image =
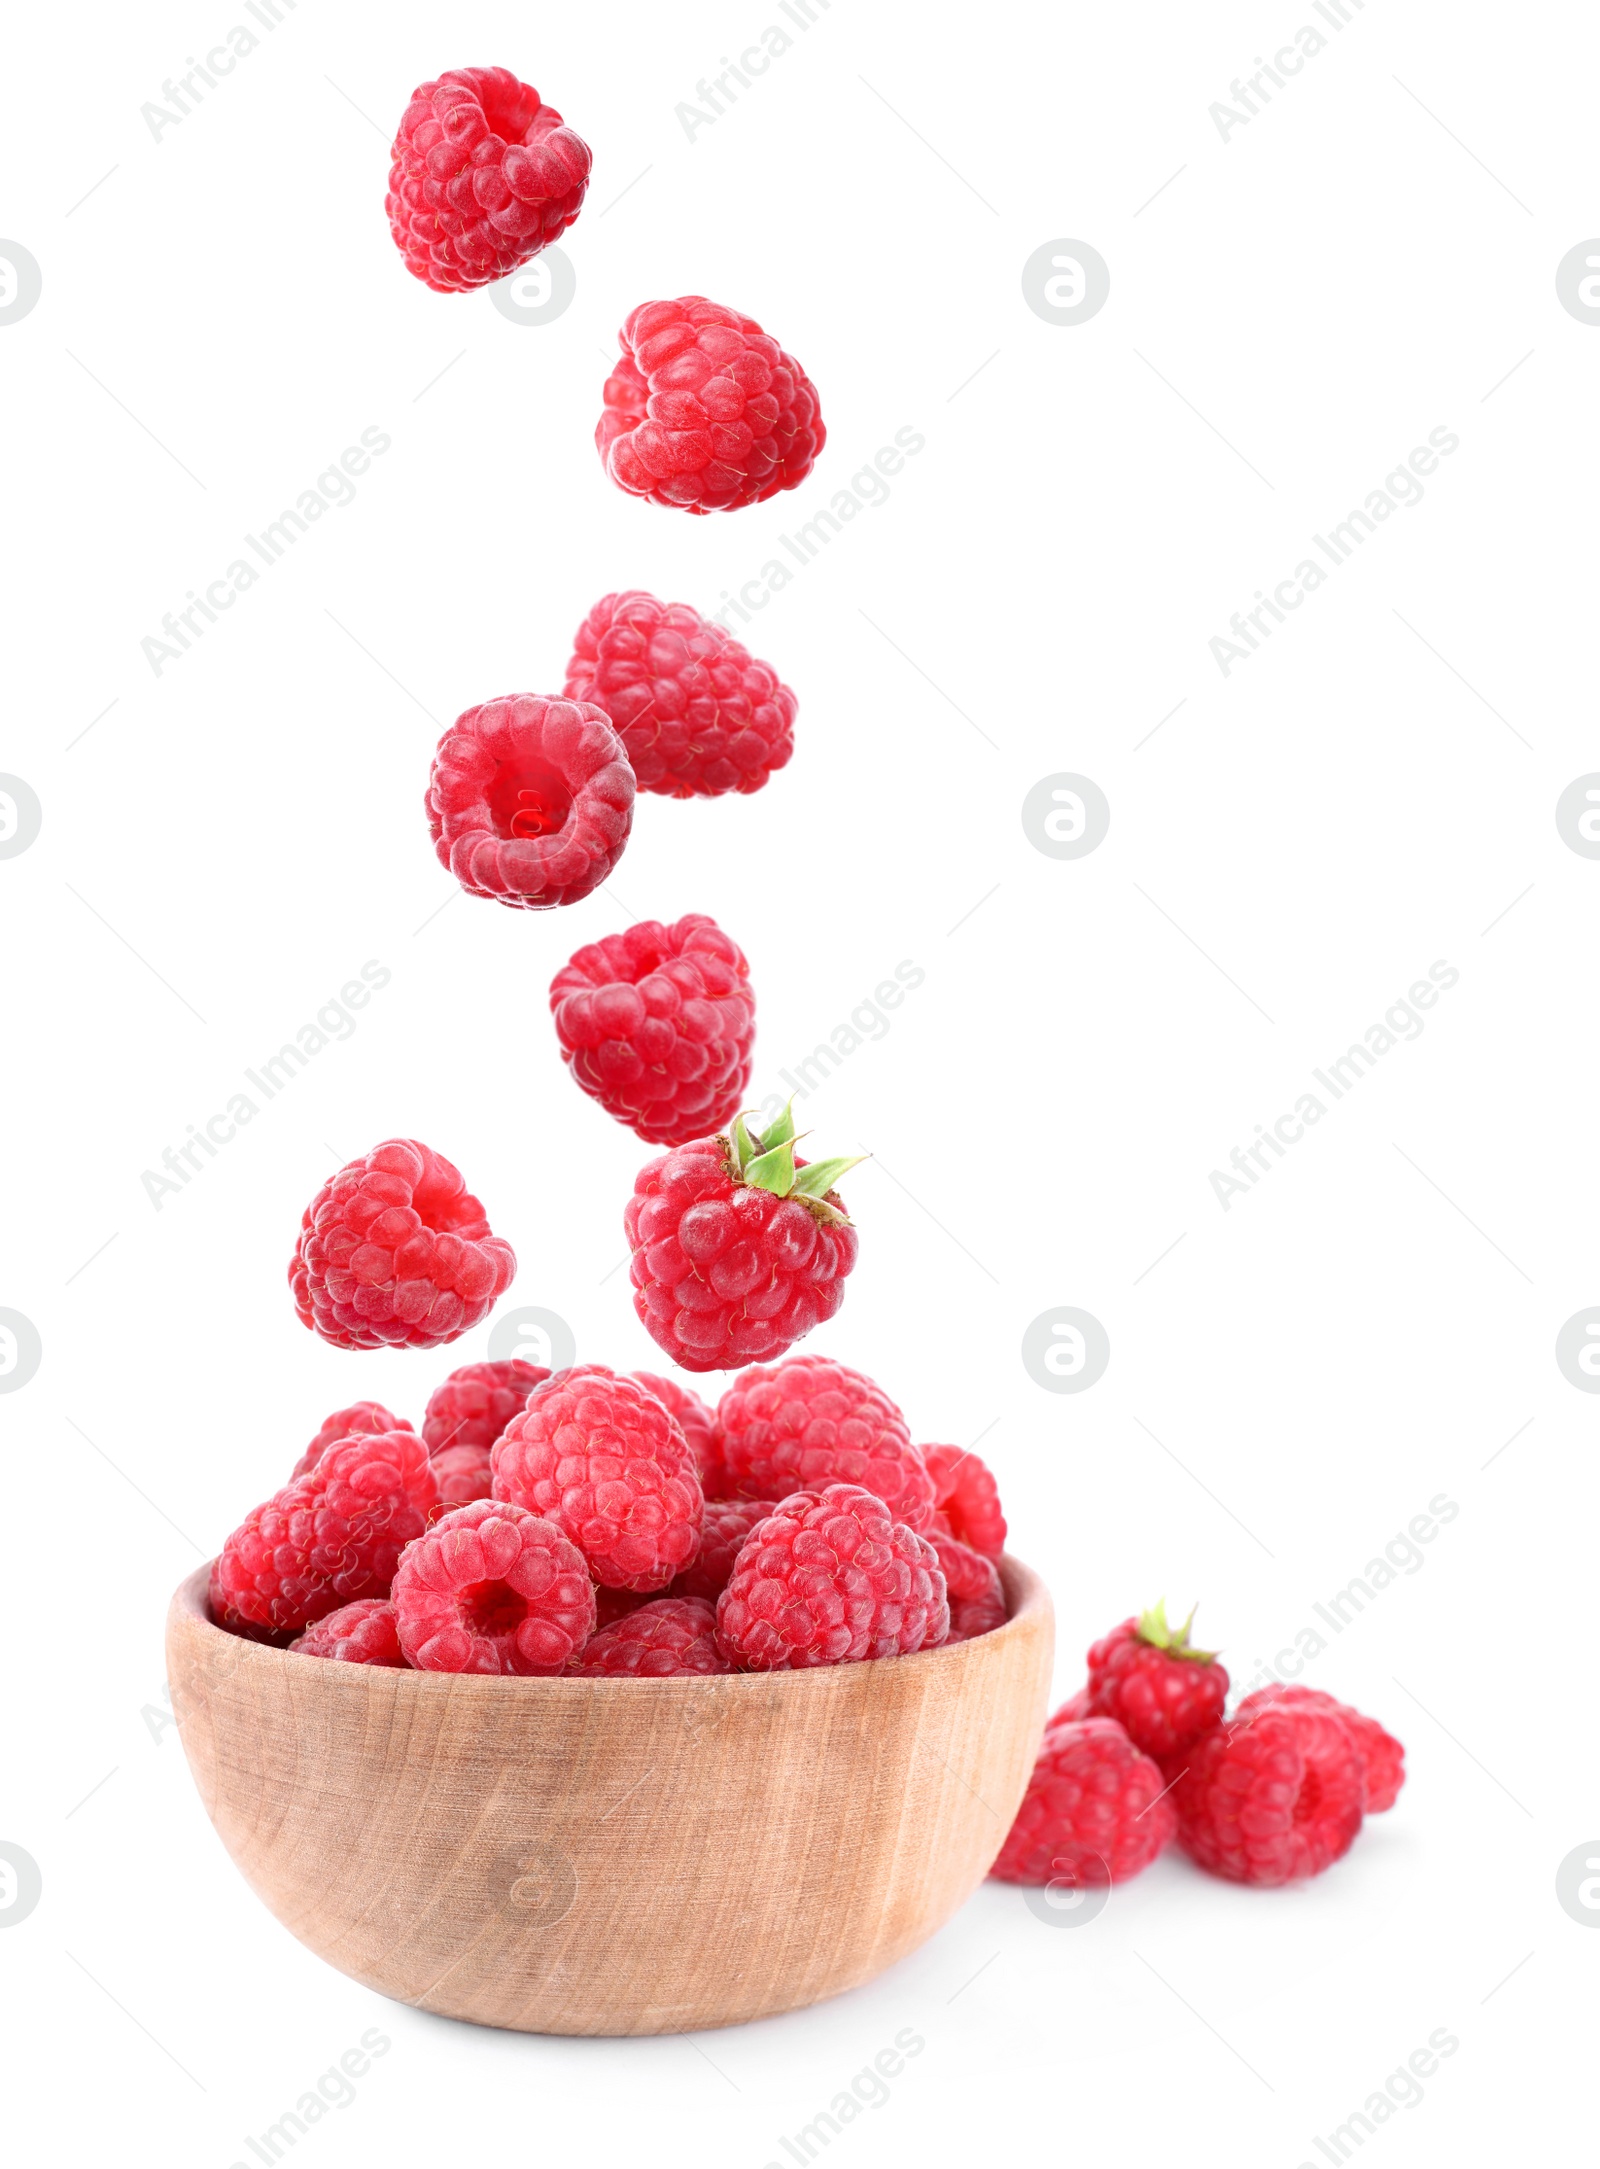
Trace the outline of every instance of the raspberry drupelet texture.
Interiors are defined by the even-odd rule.
[[[321,1617],[289,1646],[294,1652],[331,1660],[389,1668],[405,1668],[406,1660],[400,1647],[392,1603],[388,1599],[370,1598],[355,1601]]]
[[[898,1407],[872,1380],[844,1364],[804,1354],[772,1367],[753,1367],[742,1372],[719,1402],[728,1496],[777,1501],[800,1489],[818,1490],[833,1482],[859,1485],[883,1500],[895,1519],[923,1533],[933,1524],[934,1484]]]
[[[467,710],[444,732],[436,749],[425,803],[436,856],[468,892],[516,909],[551,909],[581,900],[610,875],[628,840],[636,782],[620,740],[600,708],[585,702],[514,693]]]
[[[1321,1690],[1289,1683],[1275,1683],[1244,1697],[1235,1713],[1235,1722],[1247,1721],[1263,1708],[1275,1706],[1323,1711],[1341,1719],[1351,1735],[1362,1763],[1364,1809],[1366,1813],[1385,1812],[1394,1805],[1405,1777],[1403,1745],[1378,1722]]]
[[[1221,1720],[1229,1687],[1228,1674],[1214,1654],[1191,1647],[1188,1622],[1178,1629],[1168,1628],[1162,1603],[1150,1611],[1125,1621],[1088,1651],[1088,1691],[1094,1713],[1120,1722],[1138,1750],[1160,1761],[1175,1755]]]
[[[731,1133],[676,1148],[642,1168],[624,1215],[636,1312],[654,1340],[681,1368],[693,1372],[734,1368],[774,1358],[837,1310],[858,1253],[858,1239],[831,1184],[856,1161],[838,1158],[809,1165],[795,1155],[790,1115],[755,1139],[737,1117]]]
[[[753,319],[697,295],[643,304],[631,312],[618,336],[622,355],[607,382],[595,441],[609,476],[625,492],[695,514],[740,509],[802,483],[826,441],[816,391],[802,370]]]
[[[492,1494],[492,1457],[490,1448],[467,1445],[445,1448],[429,1458],[440,1497],[434,1517]]]
[[[1088,1887],[1122,1882],[1146,1868],[1172,1838],[1176,1825],[1175,1811],[1164,1793],[1166,1781],[1155,1763],[1135,1748],[1119,1724],[1102,1717],[1081,1722],[1051,1723],[1015,1822],[990,1872],[995,1878],[1025,1884]]]
[[[690,1447],[681,1427],[660,1400],[633,1379],[591,1364],[561,1370],[535,1389],[493,1449],[493,1495],[552,1519],[581,1550],[596,1581],[644,1593],[662,1590],[692,1561],[699,1547],[703,1498]]]
[[[650,1601],[595,1634],[571,1668],[581,1676],[664,1678],[729,1673],[733,1668],[715,1641],[715,1614],[711,1604],[700,1599],[671,1597]]]
[[[360,1401],[335,1412],[325,1419],[291,1471],[291,1480],[310,1472],[328,1446],[354,1435],[378,1433],[411,1428],[410,1424],[375,1401]]]
[[[648,1594],[605,1587],[596,1584],[595,1589],[597,1616],[597,1629],[608,1626],[638,1609],[651,1600]]]
[[[577,634],[564,689],[567,697],[594,703],[604,710],[622,739],[640,789],[676,797],[754,792],[791,759],[797,700],[768,665],[753,658],[732,635],[685,604],[666,604],[642,590],[608,594],[591,610]]]
[[[743,951],[706,914],[690,914],[670,926],[647,920],[579,949],[551,982],[550,1003],[563,1058],[577,1084],[615,1118],[650,1143],[676,1145],[705,1137],[733,1119],[749,1085],[755,1030],[755,1000]]]
[[[453,1447],[491,1448],[512,1418],[524,1408],[529,1393],[552,1375],[549,1369],[517,1358],[469,1363],[453,1371],[429,1397],[420,1434],[432,1458]]]
[[[595,1626],[595,1595],[583,1556],[552,1522],[510,1503],[481,1498],[446,1515],[406,1550],[395,1574],[392,1594],[401,1647],[410,1665],[428,1671],[549,1676],[562,1672],[586,1643]]]
[[[907,1654],[944,1642],[950,1621],[944,1578],[928,1540],[893,1519],[883,1502],[857,1485],[834,1484],[819,1492],[797,1491],[755,1527],[741,1549],[717,1607],[717,1643],[737,1670],[758,1671],[798,1669]]]
[[[1214,1727],[1186,1750],[1185,1765],[1171,1796],[1177,1809],[1180,1843],[1201,1868],[1226,1879],[1265,1887],[1322,1873],[1348,1850],[1363,1821],[1364,1776],[1361,1756],[1345,1722],[1333,1711],[1275,1704],[1262,1707],[1244,1720]]]
[[[976,1453],[950,1444],[923,1445],[920,1451],[934,1484],[937,1513],[950,1535],[993,1560],[999,1560],[1004,1550],[1007,1528],[995,1477]]]
[[[451,1162],[414,1140],[392,1139],[329,1177],[306,1210],[289,1277],[301,1321],[337,1347],[366,1350],[388,1345],[435,1347],[453,1341],[479,1324],[513,1280],[516,1260],[510,1245],[493,1235],[482,1207]]]
[[[1005,1623],[1007,1616],[1006,1600],[998,1571],[991,1559],[935,1529],[928,1535],[947,1583],[950,1612],[949,1643],[958,1643],[988,1633]]]
[[[293,1480],[251,1512],[229,1538],[212,1567],[209,1592],[212,1615],[218,1625],[254,1639],[285,1642],[329,1613],[360,1598],[386,1596],[402,1549],[421,1533],[437,1498],[434,1479],[420,1438],[408,1429],[351,1437],[326,1449],[311,1473]]]
[[[720,1425],[717,1415],[699,1396],[672,1379],[648,1371],[636,1370],[631,1375],[665,1405],[681,1426],[691,1449],[706,1501],[723,1498],[724,1469]]]
[[[675,1579],[668,1592],[671,1597],[698,1598],[714,1603],[728,1583],[736,1558],[750,1532],[772,1512],[774,1502],[751,1500],[708,1500],[705,1506],[700,1550],[694,1562]]]
[[[591,162],[588,146],[536,92],[502,67],[454,69],[418,87],[404,112],[393,146],[386,211],[395,242],[412,274],[437,291],[462,291],[492,283],[524,264],[574,222],[587,189]]]

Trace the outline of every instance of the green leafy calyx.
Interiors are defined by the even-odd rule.
[[[1164,1599],[1140,1616],[1136,1631],[1139,1640],[1162,1651],[1173,1658],[1204,1663],[1215,1662],[1217,1652],[1194,1648],[1190,1643],[1190,1633],[1196,1607],[1192,1607],[1190,1613],[1181,1626],[1174,1628],[1167,1623]]]
[[[847,1224],[848,1216],[827,1201],[827,1195],[840,1178],[868,1156],[833,1157],[796,1168],[795,1155],[796,1135],[791,1100],[778,1120],[759,1133],[750,1128],[743,1113],[734,1119],[728,1143],[736,1180],[779,1197],[797,1197],[821,1218]]]

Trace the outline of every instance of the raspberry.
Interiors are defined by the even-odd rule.
[[[648,1602],[595,1635],[571,1668],[580,1675],[603,1677],[680,1677],[729,1673],[733,1668],[715,1644],[715,1614],[710,1603],[694,1598],[666,1598]]]
[[[449,1511],[478,1499],[490,1497],[492,1488],[492,1460],[489,1448],[466,1445],[447,1447],[430,1458],[439,1496],[438,1513]]]
[[[734,1380],[719,1405],[729,1496],[780,1501],[793,1492],[840,1482],[862,1486],[884,1501],[894,1518],[923,1533],[930,1529],[935,1490],[900,1409],[871,1379],[844,1365],[822,1357],[799,1356],[771,1368],[751,1367]]]
[[[881,1500],[857,1485],[833,1484],[820,1491],[798,1491],[757,1524],[742,1547],[717,1606],[717,1644],[737,1668],[749,1671],[796,1669],[908,1654],[944,1642],[950,1625],[945,1585],[933,1548],[923,1537],[895,1520]]]
[[[1322,1872],[1348,1850],[1364,1819],[1362,1758],[1344,1721],[1332,1711],[1268,1703],[1245,1721],[1216,1726],[1192,1745],[1172,1796],[1178,1813],[1180,1843],[1199,1866],[1223,1878],[1256,1885],[1276,1885]]]
[[[991,1632],[1006,1622],[1007,1610],[1002,1584],[994,1563],[982,1554],[936,1530],[929,1535],[947,1584],[950,1612],[949,1643],[957,1643]]]
[[[604,387],[604,409],[594,437],[604,465],[617,487],[658,504],[700,514],[749,506],[802,483],[826,441],[815,389],[798,365],[749,317],[698,296],[642,304],[631,312],[618,337],[623,355]]]
[[[836,1312],[858,1251],[857,1235],[831,1185],[857,1161],[838,1158],[808,1165],[793,1153],[793,1117],[788,1113],[756,1139],[738,1117],[730,1134],[678,1147],[642,1168],[624,1215],[636,1312],[655,1341],[686,1371],[732,1369],[782,1354],[794,1341]]]
[[[516,1261],[510,1245],[492,1234],[482,1208],[450,1161],[414,1140],[392,1139],[341,1169],[324,1183],[306,1210],[289,1277],[301,1321],[337,1347],[369,1349],[390,1345],[433,1347],[453,1341],[479,1324],[514,1277]]]
[[[595,1625],[595,1598],[583,1556],[553,1523],[510,1503],[481,1498],[446,1515],[406,1550],[394,1576],[393,1599],[401,1647],[411,1665],[429,1671],[547,1676],[561,1672],[585,1644]]]
[[[433,1459],[446,1449],[470,1447],[488,1451],[513,1417],[521,1411],[532,1389],[552,1375],[549,1369],[518,1358],[471,1363],[455,1369],[433,1393],[426,1406],[421,1435]]]
[[[714,1603],[728,1583],[736,1559],[749,1533],[773,1511],[771,1500],[708,1500],[705,1507],[700,1551],[693,1563],[675,1578],[668,1592],[671,1597],[696,1598]]]
[[[670,926],[646,920],[579,949],[551,982],[550,1002],[563,1057],[579,1087],[647,1142],[673,1145],[703,1138],[736,1115],[751,1076],[755,1005],[746,960],[737,945],[704,914],[690,914]]]
[[[351,1436],[412,1428],[409,1424],[375,1401],[360,1401],[327,1417],[291,1471],[291,1481],[310,1472],[328,1446]]]
[[[325,1659],[390,1668],[405,1668],[406,1661],[399,1644],[393,1607],[388,1599],[368,1598],[355,1601],[321,1617],[289,1646],[292,1651]]]
[[[724,1472],[720,1424],[716,1415],[699,1396],[667,1377],[637,1369],[631,1375],[661,1402],[678,1421],[689,1443],[706,1500],[722,1499]]]
[[[1017,1883],[1084,1887],[1124,1882],[1147,1867],[1173,1836],[1177,1818],[1156,1763],[1136,1749],[1120,1725],[1103,1717],[1049,1727],[1018,1815],[990,1872],[993,1877]]]
[[[394,139],[386,211],[395,242],[412,274],[438,292],[469,290],[498,280],[529,260],[574,222],[586,193],[591,163],[589,148],[533,90],[503,68],[468,68],[450,71],[414,91]]]
[[[579,628],[564,688],[566,697],[592,702],[605,710],[621,738],[641,789],[675,797],[756,791],[791,758],[797,700],[768,665],[756,660],[725,628],[684,604],[665,604],[644,591],[632,590],[603,596]]]
[[[356,1598],[387,1596],[401,1550],[422,1531],[437,1494],[421,1439],[407,1429],[352,1437],[326,1449],[311,1473],[293,1480],[250,1513],[228,1539],[212,1567],[209,1592],[212,1614],[218,1625],[256,1640],[284,1640]]]
[[[517,909],[545,909],[575,903],[609,877],[628,840],[636,783],[621,742],[601,709],[585,702],[516,693],[495,699],[462,713],[437,744],[425,803],[436,854],[467,891]]]
[[[597,1582],[645,1592],[663,1589],[694,1557],[698,1547],[703,1498],[687,1439],[673,1415],[636,1381],[594,1364],[561,1370],[534,1390],[493,1449],[493,1495],[550,1518],[581,1549]]]
[[[1090,1689],[1085,1685],[1057,1709],[1047,1721],[1046,1729],[1047,1733],[1058,1725],[1068,1723],[1081,1723],[1095,1714],[1091,1706]]]
[[[1007,1527],[995,1478],[980,1458],[971,1450],[942,1444],[925,1446],[920,1449],[935,1486],[936,1505],[951,1536],[995,1561],[1004,1553]]]
[[[1189,1620],[1177,1630],[1168,1628],[1163,1605],[1124,1622],[1088,1651],[1088,1690],[1093,1713],[1119,1721],[1138,1750],[1160,1761],[1173,1756],[1222,1719],[1229,1683],[1227,1672],[1214,1655],[1189,1646]]]
[[[651,1600],[647,1594],[595,1585],[597,1628],[603,1628],[635,1611]]]
[[[1404,1781],[1404,1747],[1381,1724],[1322,1691],[1300,1685],[1274,1683],[1243,1698],[1234,1716],[1237,1723],[1253,1717],[1258,1710],[1271,1706],[1312,1709],[1330,1713],[1341,1719],[1352,1737],[1363,1766],[1364,1812],[1385,1812],[1393,1806]]]

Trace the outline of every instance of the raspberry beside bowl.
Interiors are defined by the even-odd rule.
[[[180,1734],[205,1807],[240,1871],[281,1922],[327,1962],[382,1993],[434,2013],[516,2030],[581,2035],[647,2035],[729,2025],[814,2003],[871,1979],[931,1936],[983,1880],[1020,1803],[1043,1730],[1053,1648],[1053,1609],[1039,1577],[1010,1557],[1000,1563],[1010,1617],[992,1634],[915,1656],[796,1672],[693,1679],[521,1679],[396,1671],[308,1658],[225,1634],[209,1620],[204,1567],[175,1592],[167,1624],[168,1670]]]

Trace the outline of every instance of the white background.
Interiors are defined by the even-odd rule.
[[[41,1864],[43,1901],[0,1940],[8,2118],[71,2123],[70,2159],[226,2166],[374,2024],[394,2046],[294,2160],[418,2164],[452,2152],[761,2167],[906,2026],[927,2048],[826,2158],[910,2164],[986,2150],[1296,2165],[1441,2027],[1460,2047],[1365,2148],[1390,2163],[1547,2153],[1577,2108],[1599,1942],[1556,1904],[1556,1866],[1600,1825],[1587,1650],[1596,1407],[1556,1369],[1557,1328],[1599,1297],[1593,1131],[1595,864],[1562,844],[1555,799],[1598,766],[1593,633],[1597,332],[1557,304],[1556,263],[1599,228],[1592,94],[1600,37],[1578,7],[1504,11],[1372,0],[1339,36],[1304,5],[959,15],[841,1],[691,143],[673,108],[780,15],[775,3],[584,10],[303,4],[157,142],[139,108],[247,14],[217,0],[11,25],[0,229],[43,265],[41,304],[1,333],[8,771],[39,793],[43,833],[0,870],[9,1046],[0,1297],[43,1336],[39,1373],[5,1408],[7,1705],[0,1833]],[[1327,1877],[1294,1892],[1241,1892],[1167,1857],[1076,1932],[995,1884],[887,1978],[817,2010],[698,2040],[576,2042],[480,2032],[391,2006],[311,1958],[256,1902],[210,1832],[161,1704],[167,1593],[283,1475],[326,1410],[361,1394],[418,1415],[449,1357],[334,1352],[298,1326],[283,1277],[302,1206],[335,1163],[399,1132],[454,1157],[521,1259],[510,1305],[555,1309],[591,1360],[654,1361],[628,1305],[619,1214],[644,1150],[563,1077],[544,991],[570,949],[629,918],[709,909],[749,951],[758,990],[761,1095],[904,959],[926,982],[802,1107],[822,1150],[877,1154],[846,1186],[863,1247],[840,1317],[811,1343],[875,1374],[925,1437],[984,1442],[1024,1555],[1054,1588],[1064,1696],[1094,1635],[1165,1592],[1247,1678],[1440,1493],[1459,1514],[1304,1673],[1389,1721],[1410,1750],[1408,1788]],[[685,805],[644,797],[615,883],[566,914],[524,917],[458,895],[431,855],[420,804],[437,731],[462,708],[505,690],[557,690],[574,627],[613,586],[713,607],[906,425],[927,447],[769,606],[748,638],[800,694],[796,759],[761,795]],[[508,64],[562,109],[596,153],[568,313],[534,328],[406,277],[382,219],[388,138],[414,84],[460,63]],[[701,291],[760,317],[819,385],[830,444],[804,489],[736,517],[693,521],[631,502],[606,484],[590,442],[617,325],[638,301]],[[1442,424],[1460,449],[1251,660],[1222,676],[1207,643]],[[358,1023],[158,1212],[140,1180],[370,958],[393,974]],[[139,644],[372,425],[393,448],[193,650],[154,676]],[[1440,958],[1460,982],[1349,1097],[1225,1213],[1208,1179]],[[1042,856],[1021,829],[1024,794],[1060,770],[1090,775],[1111,801],[1109,838],[1076,863]],[[1029,1321],[1067,1303],[1105,1323],[1111,1365],[1080,1397],[1040,1391],[1018,1353]],[[1029,312],[1022,264],[1055,237],[1090,241],[1111,265],[1109,304],[1076,329]],[[1310,22],[1329,47],[1224,143],[1207,107]]]

